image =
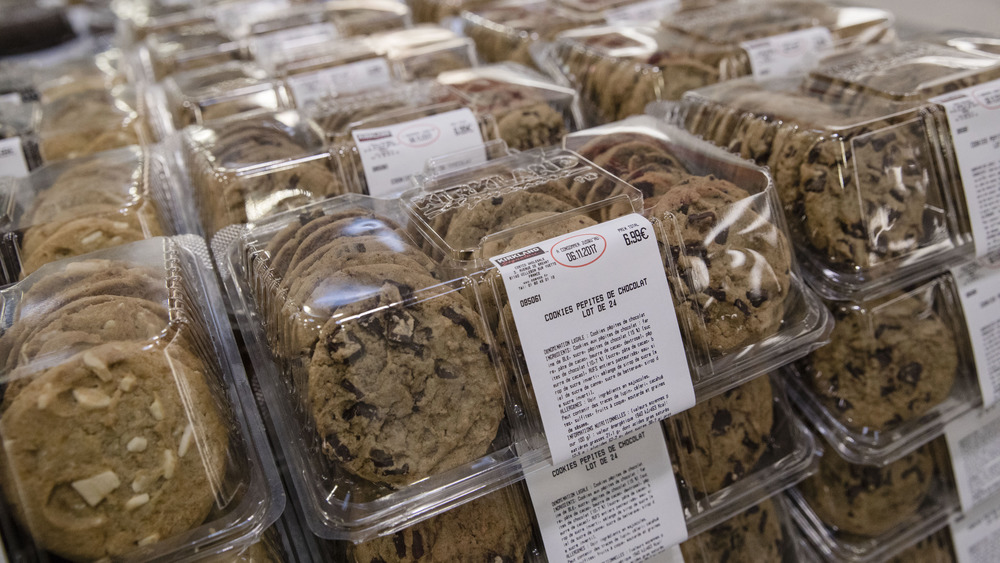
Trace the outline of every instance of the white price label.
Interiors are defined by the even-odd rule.
[[[375,58],[308,73],[288,76],[286,80],[298,107],[304,107],[324,98],[355,93],[384,86],[391,81],[391,74],[387,61],[383,58]]]
[[[293,48],[301,44],[306,44],[317,42],[317,38],[321,37],[325,40],[331,40],[339,37],[339,30],[332,23],[318,23],[259,35],[251,38],[253,52],[268,54]]]
[[[687,536],[685,520],[661,426],[657,423],[564,464],[552,465],[526,475],[526,481],[549,563],[631,561],[642,561],[668,553],[668,548],[685,540]]]
[[[829,29],[822,27],[816,27],[745,42],[739,44],[748,54],[754,78],[787,76],[809,70],[814,67],[821,57],[833,47],[833,41]]]
[[[960,515],[954,519],[950,525],[953,546],[958,563],[994,563],[1000,559],[1000,496],[995,495],[975,508]]]
[[[408,181],[412,175],[422,171],[428,158],[465,150],[469,166],[486,162],[486,151],[476,117],[469,108],[463,108],[415,120],[384,127],[353,130],[352,134],[360,155],[370,195],[379,196],[397,193],[408,187]],[[482,150],[475,150],[477,146]]]
[[[977,255],[981,257],[1000,251],[1000,79],[930,99],[946,109],[954,149],[967,202]]]
[[[973,355],[984,405],[988,407],[994,404],[1000,394],[1000,261],[991,264],[984,259],[951,270],[955,279],[973,351]]]
[[[961,505],[966,512],[989,497],[1000,494],[1000,406],[987,409],[977,409],[947,424],[945,428],[945,434],[952,462],[953,471]]]
[[[0,95],[0,103],[4,104],[17,105],[22,105],[22,98],[20,94],[16,92],[12,92],[4,95]]]
[[[680,6],[680,0],[651,0],[627,5],[606,11],[604,15],[606,22],[613,23],[639,22],[648,23],[658,21],[676,12]]]
[[[21,144],[19,136],[0,140],[0,176],[24,177],[28,175],[29,171],[27,162]]]
[[[597,448],[624,435],[695,405],[691,376],[652,224],[636,213],[492,258],[504,280],[553,460],[558,464]]]

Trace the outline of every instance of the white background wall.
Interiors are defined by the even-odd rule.
[[[894,13],[901,33],[906,30],[920,31],[956,29],[985,32],[1000,36],[1000,0],[838,0],[842,4],[864,5],[886,9]]]

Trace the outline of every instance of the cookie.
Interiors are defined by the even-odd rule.
[[[365,232],[369,232],[369,224],[366,219],[375,217],[365,209],[355,208],[328,213],[321,211],[314,211],[301,213],[273,237],[269,240],[265,249],[269,257],[268,266],[277,277],[284,277],[292,260],[302,241],[322,226],[330,222],[356,217],[361,218],[365,227]]]
[[[509,489],[502,489],[483,497],[469,502],[393,534],[351,546],[349,556],[351,562],[358,563],[440,563],[465,562],[518,563],[524,562],[532,533],[531,517],[523,500]]]
[[[934,483],[934,461],[927,447],[925,446],[884,467],[867,466],[850,464],[828,447],[823,454],[818,472],[798,485],[799,490],[817,516],[826,524],[841,532],[867,537],[881,536],[911,520],[917,512]]]
[[[497,124],[500,136],[510,148],[518,150],[527,150],[532,148],[549,146],[558,144],[566,132],[565,119],[561,114],[546,103],[540,103],[529,106],[522,107],[506,112],[499,116]]]
[[[956,561],[952,547],[951,535],[948,530],[940,530],[891,558],[888,563],[952,563]]]
[[[730,485],[754,470],[755,466],[768,449],[773,421],[773,400],[769,376],[760,376],[740,386],[701,403],[671,419],[676,429],[678,462],[680,469],[680,477],[694,489],[705,494],[712,494]]]
[[[444,238],[445,242],[453,248],[461,250],[472,249],[478,246],[482,237],[488,234],[502,230],[503,226],[528,213],[543,211],[563,212],[572,209],[573,205],[548,194],[525,190],[519,190],[500,196],[494,197],[482,202],[470,209],[463,209],[453,215]]]
[[[876,432],[889,430],[921,416],[950,395],[959,364],[959,354],[952,328],[934,308],[935,286],[907,293],[900,292],[861,304],[831,302],[830,307],[836,322],[829,343],[815,351],[798,364],[804,378],[829,413],[853,431]]]
[[[176,349],[169,351],[136,343],[115,342],[98,346],[62,364],[30,375],[32,381],[11,401],[0,418],[0,429],[5,437],[3,489],[18,518],[42,547],[67,559],[79,561],[121,556],[143,545],[165,539],[197,526],[207,517],[215,502],[215,485],[225,469],[228,436],[224,420],[217,408],[202,371],[190,367],[198,362]],[[188,390],[183,399],[178,393],[179,386]]]
[[[31,245],[31,252],[22,252],[21,276],[29,275],[43,265],[60,259],[77,256],[163,234],[158,223],[140,225],[133,221],[119,220],[114,217],[84,217],[60,224],[57,229],[40,242]],[[30,230],[24,235],[29,238]]]
[[[685,563],[755,563],[783,561],[788,539],[784,535],[779,514],[773,502],[769,498],[726,521],[680,544],[680,547]]]
[[[664,222],[666,241],[659,241],[663,253],[676,265],[677,275],[668,268],[668,277],[675,299],[675,308],[682,327],[691,335],[697,346],[714,354],[721,354],[761,341],[777,332],[784,316],[784,302],[790,290],[791,249],[784,235],[778,227],[755,212],[751,203],[755,197],[730,182],[710,176],[689,176],[658,198],[650,214]]]
[[[322,452],[350,472],[372,482],[401,486],[474,460],[487,453],[505,413],[501,391],[480,318],[459,292],[443,293],[444,287],[420,292],[418,302],[413,302],[414,292],[434,285],[437,281],[391,265],[346,268],[330,276],[316,295],[330,295],[329,288],[338,288],[341,302],[326,302],[322,305],[337,313],[320,330],[308,370],[309,405],[322,441]]]

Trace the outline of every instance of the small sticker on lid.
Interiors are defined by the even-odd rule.
[[[391,74],[387,61],[383,58],[373,58],[304,74],[290,75],[286,79],[298,107],[304,107],[323,99],[345,94],[350,94],[377,88],[389,84],[391,80]]]
[[[640,215],[632,214],[490,258],[502,275],[553,460],[558,465],[637,430],[695,405],[691,375],[652,223]]]
[[[486,152],[481,132],[475,116],[469,108],[463,108],[414,120],[383,127],[352,130],[352,135],[361,158],[369,195],[378,196],[398,193],[410,187],[409,180],[413,175],[422,171],[428,159],[465,150],[470,165],[486,162]]]
[[[1000,495],[995,495],[984,502],[972,509],[956,516],[950,524],[950,531],[956,558],[959,563],[995,563],[1000,555]]]
[[[682,558],[668,559],[671,548],[687,538],[686,524],[662,428],[658,422],[563,464],[550,465],[526,475],[526,481],[549,563],[594,561],[645,561],[655,557],[655,561],[681,562]]]
[[[27,176],[29,172],[28,166],[19,137],[11,137],[13,138],[0,139],[0,176],[23,177]]]
[[[0,95],[0,104],[18,105],[22,104],[22,95],[16,92],[11,92],[11,93]]]
[[[944,107],[947,115],[955,154],[958,164],[973,233],[973,239],[977,256],[982,257],[1000,251],[1000,79],[930,99]]]
[[[680,7],[680,0],[650,0],[623,6],[606,11],[604,15],[605,20],[610,23],[640,22],[647,23],[656,22],[676,12]]]
[[[749,57],[753,76],[759,78],[787,76],[807,71],[815,66],[821,57],[833,47],[833,40],[829,29],[822,27],[814,27],[741,43],[740,45],[747,53]]]
[[[1000,256],[994,256],[994,260],[983,259],[952,269],[952,275],[955,280],[970,339],[984,406],[988,407],[996,403],[1000,390]]]

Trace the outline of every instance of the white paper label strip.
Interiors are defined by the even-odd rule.
[[[640,215],[633,214],[491,258],[503,277],[554,463],[559,464],[696,404],[690,373],[652,224]]]
[[[950,525],[953,546],[958,563],[996,563],[1000,558],[1000,496],[993,496],[972,510],[958,516]]]
[[[355,93],[384,86],[391,81],[391,73],[387,61],[383,58],[373,58],[304,74],[291,75],[286,78],[297,106],[301,108],[322,99],[339,95]]]
[[[953,269],[952,274],[956,282],[970,339],[984,405],[988,407],[994,404],[1000,394],[1000,263],[989,264],[985,259]]]
[[[339,30],[331,23],[318,23],[267,33],[252,37],[251,42],[255,53],[271,54],[276,51],[281,51],[295,47],[300,43],[306,43],[315,42],[319,36],[329,40],[339,37]]]
[[[982,257],[1000,250],[1000,79],[930,99],[943,106],[947,114],[953,144],[965,193],[977,256]]]
[[[745,42],[739,44],[749,55],[753,77],[759,78],[785,76],[806,71],[814,67],[820,58],[833,47],[833,41],[829,29],[822,27],[816,27]]]
[[[397,193],[409,187],[408,181],[412,175],[422,171],[428,158],[464,151],[471,165],[486,162],[486,152],[481,132],[474,114],[467,107],[411,121],[384,127],[353,130],[352,134],[362,161],[370,195],[379,196]],[[474,150],[478,145],[482,151]]]
[[[27,162],[25,158],[19,136],[0,140],[0,176],[24,177],[28,175],[29,171]]]
[[[652,0],[628,5],[606,11],[604,15],[605,20],[610,23],[642,22],[647,24],[656,22],[676,12],[680,6],[680,0]]]
[[[21,94],[15,92],[4,94],[5,95],[0,95],[0,103],[4,104],[15,105],[22,105],[22,99]]]
[[[966,511],[990,497],[1000,493],[1000,407],[985,409],[977,409],[949,423],[945,428],[945,435],[948,445],[961,506]]]
[[[657,423],[565,464],[550,466],[527,475],[526,480],[549,563],[625,561],[644,561],[685,540],[687,536],[685,521],[661,425]]]

